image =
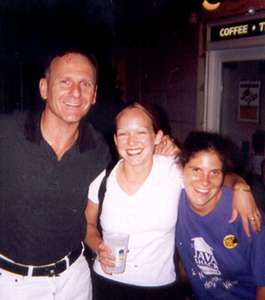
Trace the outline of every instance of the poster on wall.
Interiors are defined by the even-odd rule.
[[[260,116],[260,81],[240,81],[239,84],[239,89],[238,110],[238,120],[240,121],[244,121],[257,123],[261,120],[259,120]]]

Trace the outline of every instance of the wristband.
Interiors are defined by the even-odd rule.
[[[238,191],[251,192],[251,190],[250,186],[245,186],[241,187],[235,187],[234,186],[233,191]]]

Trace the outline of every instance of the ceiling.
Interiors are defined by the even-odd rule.
[[[186,31],[195,25],[190,23],[190,17],[192,12],[202,13],[201,0],[186,0],[182,1],[176,0],[0,0],[0,30],[1,38],[0,51],[5,52],[25,53],[29,56],[34,55],[34,51],[47,47],[47,44],[55,42],[59,43],[69,40],[79,40],[97,48],[110,48],[117,44],[133,45],[141,41],[160,40],[166,36],[180,39],[179,31]],[[221,17],[238,12],[240,7],[246,12],[250,4],[258,9],[265,0],[223,0],[219,9],[215,12],[211,13],[209,17]]]
[[[96,47],[103,48],[111,47],[116,43],[133,43],[140,39],[145,40],[159,38],[160,35],[173,31],[177,28],[189,24],[189,16],[191,12],[198,9],[201,0],[186,0],[182,2],[180,7],[179,1],[175,0],[65,0],[0,0],[0,28],[2,39],[0,51],[9,53],[11,51],[29,56],[33,56],[35,52],[43,48],[47,47],[47,43],[60,42],[68,40],[80,40]]]

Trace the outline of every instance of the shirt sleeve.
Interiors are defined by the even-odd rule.
[[[171,162],[170,163],[170,167],[169,176],[173,177],[177,185],[182,189],[184,188],[183,177],[183,173],[182,168],[178,162],[173,158],[171,159],[170,157]]]
[[[253,273],[254,278],[257,286],[265,286],[265,253],[264,249],[265,241],[265,227],[263,226],[262,225],[262,230],[258,233],[257,234],[253,234],[253,239],[251,247],[251,262]]]
[[[89,186],[88,195],[88,199],[97,204],[99,203],[98,194],[99,188],[102,181],[105,175],[106,171],[107,170],[103,170],[91,183]]]

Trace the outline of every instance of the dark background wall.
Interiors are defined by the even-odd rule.
[[[16,109],[25,110],[41,103],[38,91],[38,82],[43,70],[42,64],[46,55],[50,49],[66,44],[78,43],[95,53],[98,59],[100,69],[98,102],[90,118],[97,127],[104,132],[109,133],[110,124],[118,110],[122,107],[123,103],[129,100],[140,100],[148,101],[158,104],[167,116],[173,136],[182,139],[186,133],[195,127],[196,88],[197,64],[197,24],[189,22],[191,12],[198,9],[198,1],[185,1],[185,7],[180,8],[178,1],[166,0],[141,0],[130,1],[114,0],[110,1],[104,0],[82,0],[74,1],[66,0],[62,1],[56,0],[11,0],[0,2],[0,112],[9,113]]]

